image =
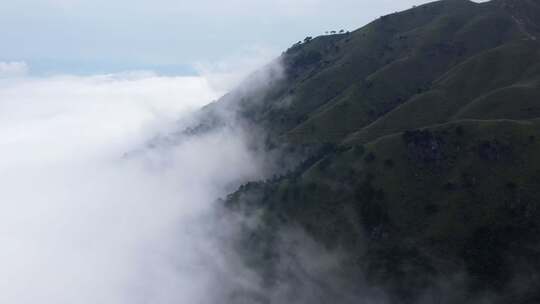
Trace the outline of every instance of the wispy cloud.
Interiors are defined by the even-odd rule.
[[[29,69],[28,70],[28,65],[24,62],[0,62],[0,78],[15,77],[20,77],[26,75]]]

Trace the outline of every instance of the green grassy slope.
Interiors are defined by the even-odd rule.
[[[430,22],[411,30],[399,26],[400,14],[411,14],[407,12],[386,17],[371,26],[381,28],[383,33],[391,33],[383,43],[387,49],[382,52],[377,49],[371,49],[377,53],[373,57],[384,56],[384,60],[378,65],[377,69],[360,81],[355,81],[354,85],[330,102],[333,104],[317,112],[305,123],[298,126],[287,135],[299,141],[310,140],[314,141],[337,142],[343,139],[346,135],[367,125],[421,92],[430,89],[434,81],[456,65],[476,54],[521,37],[521,33],[508,15],[492,11],[468,1],[456,1],[457,5],[438,11]],[[485,27],[485,23],[496,27],[498,31],[489,31],[490,35],[479,35]],[[431,12],[429,5],[424,8],[416,8],[413,17]],[[397,18],[395,26],[390,22]],[[442,6],[445,2],[435,3]],[[476,23],[474,20],[484,18]]]
[[[238,116],[266,130],[271,145],[287,142],[291,151],[313,143],[315,147],[295,169],[272,180],[248,183],[227,198],[226,204],[233,209],[257,209],[262,221],[255,227],[247,227],[245,243],[248,263],[276,281],[274,265],[280,260],[275,244],[277,231],[284,227],[299,226],[328,249],[347,253],[342,270],[355,282],[357,273],[370,284],[385,291],[391,303],[478,303],[485,299],[495,303],[537,303],[540,299],[540,135],[540,39],[540,4],[532,0],[495,0],[480,4],[465,0],[443,0],[383,17],[351,33],[319,37],[290,48],[281,57],[283,76],[270,77],[273,83],[262,91],[239,89],[209,107],[210,111],[225,107],[234,107]],[[422,300],[427,293],[439,300]]]
[[[352,134],[347,138],[347,142],[366,142],[388,134],[429,125],[446,122],[461,118],[482,119],[498,119],[502,118],[517,119],[537,118],[539,104],[536,98],[539,74],[538,65],[540,61],[540,45],[537,41],[521,40],[488,50],[477,55],[459,65],[434,82],[431,89],[424,93],[416,95],[402,105],[383,116],[370,125]]]
[[[481,4],[466,0],[443,0],[385,16],[351,33],[318,37],[290,48],[277,60],[283,65],[284,77],[276,79],[263,95],[245,89],[250,83],[245,84],[218,102],[216,107],[240,103],[239,111],[241,116],[268,129],[272,136],[280,136],[296,144],[333,142],[337,143],[368,126],[390,112],[427,91],[437,91],[440,78],[477,55],[492,51],[500,46],[504,51],[536,35],[536,21],[530,16],[538,6],[533,2],[519,1],[493,1]],[[520,58],[519,50],[508,50],[507,58]],[[437,94],[435,101],[449,97]],[[521,46],[527,50],[532,47]]]

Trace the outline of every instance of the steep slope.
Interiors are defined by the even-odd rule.
[[[279,233],[293,227],[299,227],[330,252],[339,252],[343,258],[337,269],[343,279],[353,286],[368,286],[383,291],[385,303],[538,303],[540,299],[540,207],[540,41],[540,3],[532,0],[495,0],[481,4],[463,0],[443,0],[385,16],[351,33],[310,38],[291,47],[277,61],[253,75],[244,85],[205,109],[202,115],[208,119],[195,130],[202,130],[220,122],[218,113],[228,112],[244,123],[264,131],[253,136],[269,151],[278,150],[279,160],[296,160],[294,169],[284,174],[279,173],[271,180],[249,183],[228,197],[225,203],[230,209],[259,215],[260,221],[245,226],[243,238],[239,243],[248,265],[262,273],[267,288],[279,288],[279,265],[285,254],[279,250]],[[331,284],[304,271],[305,277],[322,287],[317,299],[320,303],[345,302]],[[353,287],[352,294],[365,301]]]
[[[242,116],[267,128],[275,135],[285,136],[290,140],[297,143],[339,142],[352,133],[372,123],[384,115],[423,92],[431,90],[438,79],[457,66],[474,56],[506,44],[531,39],[536,35],[537,20],[528,15],[534,12],[537,6],[534,2],[518,1],[494,1],[480,4],[465,0],[444,0],[421,6],[402,12],[384,16],[360,29],[350,33],[319,37],[294,46],[287,50],[279,60],[282,65],[283,75],[274,82],[263,96],[239,91],[233,92],[219,104],[241,103]]]
[[[483,52],[459,65],[434,82],[430,90],[415,96],[400,106],[380,118],[370,125],[349,136],[347,142],[367,142],[381,136],[406,130],[463,118],[480,119],[528,119],[538,117],[540,104],[536,100],[539,76],[540,43],[532,40],[523,40],[514,42]]]
[[[254,233],[262,239],[291,223],[298,224],[330,250],[345,250],[351,257],[341,266],[366,274],[369,284],[385,288],[392,303],[413,303],[427,293],[451,303],[476,303],[489,292],[499,291],[489,299],[495,303],[526,303],[529,297],[538,297],[539,284],[535,278],[540,272],[540,209],[537,201],[540,196],[540,121],[519,122],[510,120],[490,121],[469,120],[383,137],[365,146],[355,146],[329,153],[308,169],[282,177],[278,182],[263,182],[249,185],[229,198],[229,204],[263,207],[266,212],[263,221]],[[252,250],[265,252],[263,256],[279,256],[279,252],[273,252],[276,246],[265,244]],[[258,260],[263,265],[270,261]]]

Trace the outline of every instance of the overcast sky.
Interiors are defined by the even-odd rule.
[[[409,8],[416,4],[428,2],[424,0],[232,0],[225,1],[207,0],[40,0],[19,0],[15,1],[0,1],[0,33],[1,41],[0,62],[27,62],[32,73],[56,73],[87,74],[142,69],[150,69],[173,74],[192,72],[205,65],[232,65],[247,58],[265,61],[275,56],[292,44],[308,35],[319,35],[328,30],[340,29],[353,30],[384,14]]]

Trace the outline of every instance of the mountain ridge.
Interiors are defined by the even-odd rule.
[[[240,115],[261,125],[267,124],[269,129],[276,129],[279,135],[306,140],[313,137],[313,141],[328,141],[323,132],[314,129],[328,127],[324,120],[339,124],[332,126],[334,134],[341,133],[340,139],[372,122],[427,88],[437,79],[464,60],[479,53],[510,42],[528,38],[521,31],[518,25],[509,12],[499,8],[505,5],[504,1],[493,1],[481,4],[469,1],[440,1],[416,7],[403,12],[387,15],[351,33],[317,37],[287,50],[279,60],[283,63],[286,81],[277,79],[278,84],[271,87],[271,98],[247,96],[230,98],[244,100]],[[412,74],[417,74],[416,79],[406,79]],[[496,26],[493,32],[489,27],[492,23]],[[336,142],[336,136],[330,136],[331,141]],[[401,31],[397,31],[394,23],[398,24]],[[362,103],[354,102],[363,99]]]
[[[279,263],[296,253],[279,251],[279,231],[297,226],[330,252],[346,252],[337,269],[339,280],[331,276],[316,279],[330,286],[336,281],[383,291],[385,303],[536,303],[540,301],[540,157],[540,43],[537,38],[540,32],[540,4],[531,0],[497,0],[481,3],[464,0],[442,0],[384,16],[353,32],[306,39],[285,51],[279,59],[249,78],[254,83],[267,82],[267,86],[243,86],[203,110],[214,124],[220,117],[211,115],[231,108],[235,118],[265,131],[254,135],[267,151],[277,151],[278,159],[294,159],[271,179],[248,183],[226,198],[225,205],[235,211],[260,214],[260,221],[255,227],[246,225],[239,247],[248,264],[262,274],[267,289],[279,288],[282,278]],[[336,300],[336,289],[318,295],[311,303],[327,303]],[[289,298],[291,302],[306,283],[297,279]],[[359,290],[348,290],[362,299]],[[260,303],[273,303],[272,299],[265,299]]]

